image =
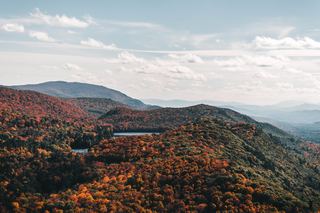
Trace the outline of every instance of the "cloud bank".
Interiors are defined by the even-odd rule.
[[[12,32],[23,33],[25,30],[24,26],[20,24],[10,23],[8,23],[3,25],[2,24],[1,29],[8,32]]]
[[[74,17],[69,17],[66,15],[58,15],[58,14],[54,16],[44,13],[38,8],[36,8],[35,11],[30,14],[33,18],[37,19],[43,23],[44,23],[50,26],[58,27],[62,27],[81,28],[87,28],[90,24],[90,22],[85,20],[81,20]]]

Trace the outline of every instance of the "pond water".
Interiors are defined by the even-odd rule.
[[[160,134],[160,132],[115,132],[114,135],[114,137],[118,137],[135,136],[149,135],[156,134]],[[88,148],[78,149],[74,148],[73,150],[72,148],[72,152],[78,153],[81,154],[87,154],[88,152]]]
[[[158,132],[115,132],[114,135],[114,137],[118,137],[131,136],[135,136],[148,135],[157,134],[161,134]]]
[[[81,154],[85,154],[88,153],[88,148],[84,149],[72,149],[73,152]]]

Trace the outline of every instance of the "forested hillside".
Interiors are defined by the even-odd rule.
[[[126,108],[113,109],[98,120],[83,110],[71,100],[64,100],[33,92],[26,92],[0,88],[0,212],[148,212],[152,211],[161,212],[213,212],[220,211],[273,212],[279,211],[304,212],[318,209],[320,205],[319,147],[314,144],[300,141],[270,125],[257,122],[250,118],[231,110],[202,105],[180,109],[166,109],[146,111],[136,111]],[[161,135],[153,135],[112,138],[112,126],[117,130],[156,129],[166,130]],[[72,151],[72,147],[79,148],[89,148],[88,154],[79,154]],[[84,99],[83,105],[90,107]],[[103,101],[102,107],[107,107]]]
[[[100,98],[77,98],[73,99],[68,99],[70,100],[82,109],[87,112],[91,115],[97,117],[99,117],[108,112],[111,110],[118,108],[130,108],[130,106],[114,101],[110,99]]]

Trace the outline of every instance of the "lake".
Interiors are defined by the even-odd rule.
[[[116,132],[112,135],[114,135],[114,137],[120,137],[131,136],[135,136],[148,135],[157,134],[161,134],[158,132]]]
[[[81,154],[85,154],[88,153],[88,148],[84,149],[72,149],[73,152]]]
[[[114,135],[114,137],[118,137],[135,136],[149,135],[156,134],[160,134],[160,132],[115,132]],[[83,148],[85,149],[72,149],[72,153],[73,152],[81,154],[87,154],[88,152],[88,148]]]

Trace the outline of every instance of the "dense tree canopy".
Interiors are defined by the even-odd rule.
[[[21,92],[5,89],[0,90],[0,212],[152,212],[214,212],[219,211],[270,212],[281,211],[306,212],[320,207],[319,146],[311,143],[294,141],[290,136],[235,112],[217,108],[208,110],[203,106],[182,111],[174,117],[165,117],[174,113],[170,110],[163,114],[157,110],[155,114],[136,110],[132,115],[130,109],[111,111],[106,118],[97,120],[70,102],[31,92]],[[159,135],[152,135],[112,138],[112,126],[108,123],[121,124],[125,117],[129,120],[131,126],[137,126],[146,129],[152,129],[155,117],[158,125],[165,127],[167,131]],[[72,148],[85,148],[90,148],[87,154],[72,153]],[[117,120],[111,120],[116,115]]]

